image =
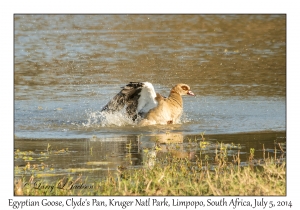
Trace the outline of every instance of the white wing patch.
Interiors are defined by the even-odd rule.
[[[138,103],[137,112],[140,113],[146,113],[151,109],[157,106],[157,101],[155,100],[156,94],[156,93],[152,84],[148,82],[143,82],[144,86],[141,91],[140,94],[140,98],[138,99]]]

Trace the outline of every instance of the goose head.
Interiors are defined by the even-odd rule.
[[[189,86],[187,84],[183,84],[181,83],[176,85],[172,88],[171,92],[175,92],[179,94],[180,95],[188,95],[195,96],[195,94],[191,91]]]

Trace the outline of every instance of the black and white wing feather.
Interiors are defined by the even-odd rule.
[[[131,82],[123,87],[121,91],[110,100],[104,107],[101,111],[106,112],[113,113],[121,110],[125,107],[127,115],[130,117],[134,120],[138,117],[138,115],[142,116],[157,105],[157,101],[155,100],[156,94],[154,88],[152,84],[148,82]]]

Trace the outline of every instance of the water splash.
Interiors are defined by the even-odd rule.
[[[98,126],[103,127],[117,126],[119,127],[129,125],[137,125],[137,124],[136,120],[135,122],[130,118],[123,112],[109,113],[107,112],[96,111],[88,113],[87,114],[88,118],[86,123],[82,123],[83,126],[88,127]]]
[[[192,120],[189,115],[185,112],[184,111],[179,122],[179,124],[183,124],[192,122]]]
[[[115,126],[119,127],[131,125],[136,126],[142,119],[143,118],[139,117],[134,121],[129,117],[126,114],[124,109],[123,111],[112,113],[97,111],[92,111],[88,112],[86,111],[87,116],[87,120],[86,123],[81,124],[85,127],[95,127],[93,126],[102,127],[111,127]],[[191,120],[187,114],[183,113],[181,120],[176,124],[182,124],[186,123],[191,122]]]

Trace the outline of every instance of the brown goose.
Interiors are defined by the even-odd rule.
[[[190,95],[195,96],[193,92],[191,91],[189,86],[185,84],[177,84],[171,89],[169,97],[167,98],[162,97],[161,95],[157,93],[156,100],[158,102],[157,106],[149,111],[146,115],[143,120],[140,121],[139,125],[143,126],[157,124],[169,124],[178,123],[179,120],[182,114],[183,109],[183,105],[182,96],[185,95]]]
[[[121,91],[115,96],[106,104],[102,110],[102,112],[108,112],[113,113],[122,109],[126,106],[126,114],[134,120],[136,120],[139,115],[142,119],[138,124],[142,126],[157,124],[172,124],[178,122],[182,113],[183,107],[182,95],[190,95],[194,96],[194,93],[191,91],[189,86],[185,84],[178,84],[173,87],[168,98],[166,98],[155,92],[154,88],[152,84],[148,82],[131,82],[123,87]]]

